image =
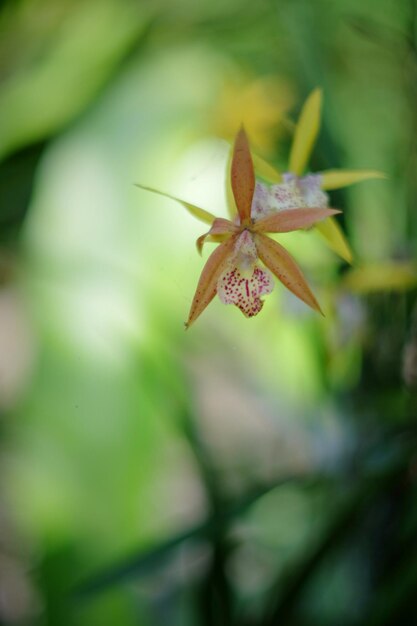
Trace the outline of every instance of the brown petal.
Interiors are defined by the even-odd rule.
[[[187,328],[198,318],[215,296],[217,288],[217,280],[224,270],[230,257],[233,252],[235,243],[238,235],[234,235],[221,244],[212,252],[205,265],[201,274],[193,300],[190,311],[188,320],[185,325]]]
[[[241,224],[248,224],[250,221],[252,200],[255,187],[255,178],[254,169],[248,139],[245,131],[242,126],[236,137],[234,147],[231,168],[231,184]]]
[[[323,314],[319,305],[315,297],[311,291],[302,273],[289,253],[278,243],[262,234],[259,233],[255,235],[255,243],[261,260],[289,290],[313,309]]]
[[[211,229],[206,233],[199,237],[196,242],[197,248],[200,255],[205,241],[209,236],[218,235],[226,235],[236,233],[239,229],[239,227],[228,220],[223,218],[216,218],[213,223]]]
[[[315,223],[341,212],[339,210],[324,208],[295,208],[297,209],[281,210],[274,214],[263,218],[257,221],[253,227],[253,232],[272,233],[282,233],[312,227]]]

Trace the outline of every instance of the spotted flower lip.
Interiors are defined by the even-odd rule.
[[[201,273],[185,327],[191,326],[203,312],[217,294],[224,304],[232,304],[239,308],[246,317],[257,315],[263,307],[262,297],[270,293],[274,285],[273,276],[277,277],[291,292],[313,309],[321,313],[321,309],[304,276],[292,257],[281,244],[269,238],[265,233],[285,233],[300,229],[309,228],[320,221],[341,212],[327,207],[295,207],[270,214],[257,214],[255,190],[257,186],[249,143],[245,130],[242,126],[235,139],[230,171],[230,179],[236,210],[233,220],[219,218],[200,208],[166,194],[162,194],[180,202],[195,216],[211,225],[208,231],[197,239],[197,248],[201,252],[206,241],[214,241],[219,243],[218,247],[211,253]],[[159,193],[156,189],[140,186],[145,189]]]

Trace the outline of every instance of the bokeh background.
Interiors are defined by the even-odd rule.
[[[0,621],[7,626],[274,626],[417,624],[417,502],[416,498],[417,328],[416,290],[417,220],[417,5],[414,0],[152,0],[3,0],[0,4]],[[318,85],[324,92],[323,124],[310,167],[314,171],[335,167],[380,169],[388,176],[331,193],[331,204],[344,210],[342,221],[356,256],[352,268],[335,256],[315,232],[288,234],[282,238],[306,272],[327,315],[322,320],[278,284],[261,314],[250,320],[216,299],[189,332],[183,327],[202,265],[193,241],[206,229],[178,204],[134,187],[137,182],[182,197],[219,215],[226,214],[225,173],[230,141],[243,121],[255,151],[284,171],[295,121],[307,94]]]

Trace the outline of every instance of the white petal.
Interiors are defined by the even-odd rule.
[[[270,190],[268,185],[259,181],[256,181],[256,184],[252,202],[251,213],[252,219],[258,219],[265,216],[268,205],[269,199]]]
[[[298,180],[296,176],[286,174],[284,177],[284,183],[271,186],[270,193],[269,204],[270,212],[274,212],[278,210],[287,210],[293,208],[302,208],[306,206],[301,187],[298,183]]]
[[[329,197],[327,193],[323,191],[321,187],[322,181],[322,176],[319,174],[309,174],[298,179],[298,182],[302,195],[307,207],[326,208],[329,203]]]

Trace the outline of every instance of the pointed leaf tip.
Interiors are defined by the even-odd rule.
[[[148,191],[161,196],[168,198],[177,202],[181,204],[195,217],[201,221],[208,224],[212,224],[216,217],[209,212],[197,206],[187,202],[172,195],[158,190],[151,187],[147,186],[137,183],[134,185],[143,190]]]
[[[289,171],[297,175],[301,175],[305,169],[310,158],[320,127],[322,103],[322,91],[319,87],[311,92],[303,106],[296,126],[289,159]]]
[[[373,179],[388,179],[387,175],[377,170],[352,170],[337,169],[333,170],[327,170],[321,173],[322,178],[321,183],[322,190],[331,190],[340,188],[354,184],[363,181]]]

